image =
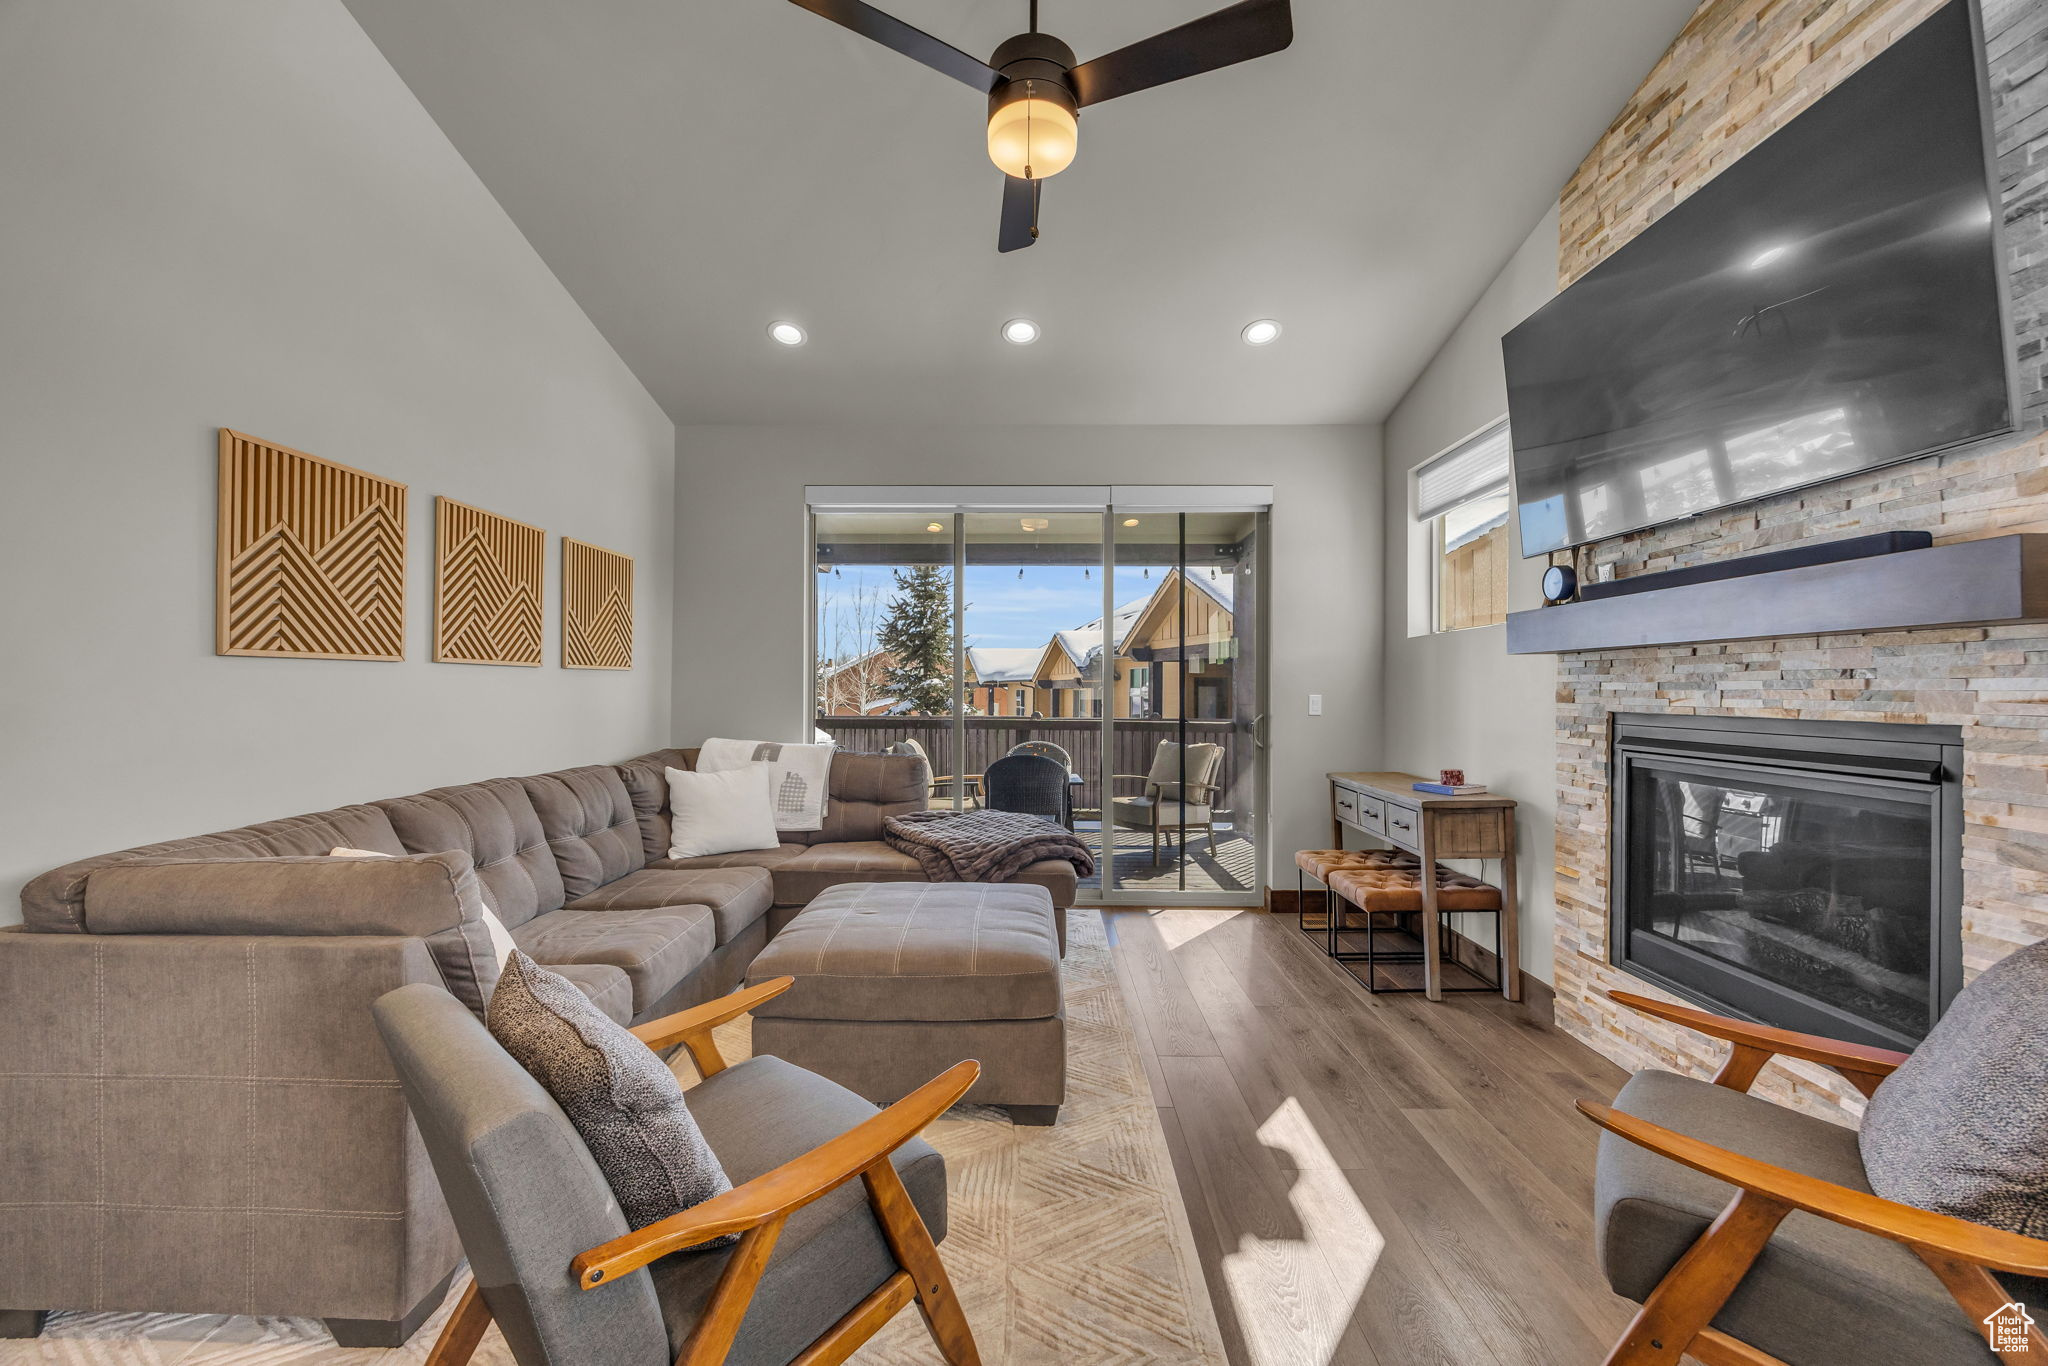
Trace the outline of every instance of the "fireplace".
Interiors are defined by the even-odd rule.
[[[1618,714],[1613,717],[1611,958],[1617,967],[1709,1008],[1776,1026],[1906,1051],[1921,1039],[1961,985],[1961,733],[1953,726]]]

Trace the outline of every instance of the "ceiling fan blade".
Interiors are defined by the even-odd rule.
[[[1002,75],[982,61],[859,0],[791,0],[797,5],[987,94],[1004,81]]]
[[[1243,0],[1236,4],[1077,66],[1069,73],[1078,102],[1085,106],[1276,52],[1290,46],[1293,36],[1290,0]]]
[[[1043,183],[1006,175],[999,233],[999,251],[1005,253],[1031,246],[1036,239],[1036,216],[1038,189]]]

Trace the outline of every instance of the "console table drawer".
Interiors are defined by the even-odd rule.
[[[1339,784],[1334,787],[1334,798],[1338,819],[1368,834],[1385,835],[1385,804],[1380,798]]]
[[[1392,843],[1414,853],[1420,853],[1421,839],[1421,816],[1419,810],[1388,803],[1384,810],[1384,837]]]

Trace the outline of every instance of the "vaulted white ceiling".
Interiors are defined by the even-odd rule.
[[[1296,41],[1288,51],[1086,110],[1076,165],[1045,184],[1041,241],[1009,256],[995,250],[1001,178],[984,152],[985,104],[973,91],[781,0],[347,0],[347,5],[580,304],[677,423],[1344,423],[1379,420],[1528,230],[1694,6],[1691,0],[1294,0]],[[1041,25],[1089,58],[1218,8],[1224,0],[1042,0]],[[1025,26],[1026,0],[881,0],[885,9],[979,56]],[[1016,315],[1037,319],[1045,335],[1029,348],[1002,342],[997,328]],[[1276,345],[1248,348],[1238,330],[1261,316],[1285,323]],[[798,321],[811,339],[793,350],[766,338],[771,319]]]

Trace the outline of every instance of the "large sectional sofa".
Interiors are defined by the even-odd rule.
[[[451,787],[91,857],[48,872],[23,888],[23,924],[0,933],[0,1031],[18,1061],[0,1085],[0,1335],[31,1335],[51,1308],[319,1316],[345,1346],[397,1345],[439,1304],[462,1252],[370,1016],[374,999],[412,981],[458,985],[488,906],[526,953],[566,974],[615,1020],[640,1023],[736,988],[756,954],[821,890],[847,882],[925,881],[918,863],[881,840],[885,817],[924,807],[930,774],[919,757],[839,754],[832,761],[825,828],[754,853],[671,860],[666,768],[691,768],[696,751],[670,748],[627,761]],[[336,846],[414,858],[356,875],[388,890],[371,899],[337,896]],[[1077,885],[1071,864],[1047,861],[1018,875],[1052,893],[1061,931]]]

